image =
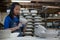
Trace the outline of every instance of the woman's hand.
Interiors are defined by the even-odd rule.
[[[18,26],[19,29],[22,25],[22,23],[19,23]]]
[[[12,28],[8,28],[12,31],[14,31],[18,29],[22,26],[22,23],[19,23],[18,26]]]
[[[19,29],[22,25],[22,23],[19,23],[17,27],[15,27],[15,29]]]

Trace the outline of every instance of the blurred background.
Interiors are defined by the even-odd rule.
[[[3,28],[4,22],[5,17],[8,15],[9,8],[7,11],[7,7],[9,7],[10,6],[12,2],[17,2],[21,4],[22,6],[20,12],[23,17],[28,20],[27,27],[26,25],[27,28],[25,34],[26,35],[32,35],[33,37],[34,33],[34,27],[39,24],[44,26],[45,28],[50,29],[55,29],[60,30],[60,0],[0,0],[0,29],[3,29],[4,27]]]

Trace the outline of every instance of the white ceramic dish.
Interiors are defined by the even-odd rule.
[[[26,25],[29,26],[34,26],[32,25]]]
[[[47,26],[52,26],[52,23],[47,23]]]
[[[31,10],[31,13],[37,13],[37,10]]]
[[[33,26],[25,26],[28,27],[33,28]]]
[[[34,27],[32,25],[28,25],[25,27]]]
[[[46,33],[42,33],[42,37],[43,36],[47,38],[53,38],[57,37],[58,33],[58,31],[52,30],[47,30],[47,32]]]
[[[37,19],[33,20],[36,21],[41,21],[43,20]]]
[[[26,19],[29,21],[34,21],[31,19]]]
[[[36,24],[41,24],[39,23],[33,23]]]
[[[32,14],[32,16],[36,16],[38,14]]]
[[[32,23],[26,23],[29,24],[34,24]]]
[[[34,34],[31,32],[25,32],[25,34]]]
[[[29,13],[29,10],[23,10],[23,13]]]
[[[29,14],[24,14],[25,16]]]
[[[10,37],[13,38],[11,37],[16,37],[20,34],[17,32],[13,33],[11,33]]]
[[[29,21],[27,19],[23,18],[20,17],[20,22],[23,22],[21,23],[25,24]]]
[[[57,37],[58,33],[58,31],[54,30],[49,30],[44,27],[45,26],[38,25],[40,26],[36,26],[35,31],[35,35],[43,38],[45,37],[46,38],[53,38]],[[38,30],[39,30],[39,31],[38,32]]]
[[[28,31],[32,31],[34,29],[25,29]]]
[[[39,19],[42,17],[33,17]]]
[[[26,18],[33,18],[30,16],[26,16]]]

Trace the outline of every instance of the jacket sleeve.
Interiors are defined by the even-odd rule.
[[[10,21],[9,17],[6,17],[4,23],[4,29],[8,29],[10,24]]]

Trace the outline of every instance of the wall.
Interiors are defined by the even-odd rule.
[[[4,20],[7,15],[7,13],[3,12],[1,13],[0,14],[0,21],[3,25],[4,21]]]

